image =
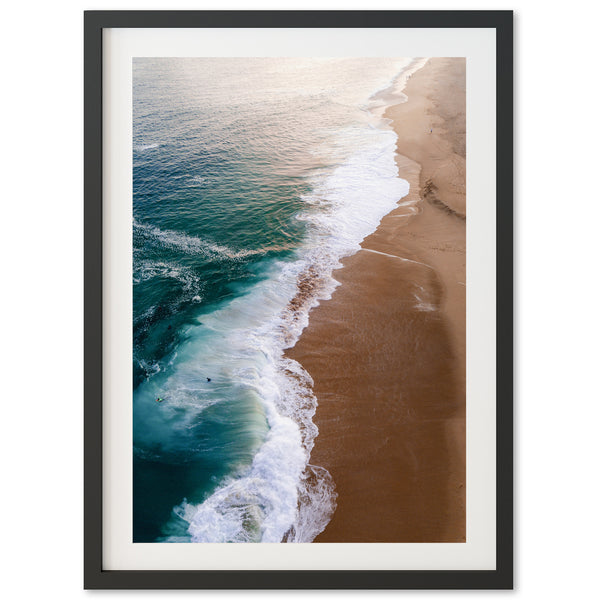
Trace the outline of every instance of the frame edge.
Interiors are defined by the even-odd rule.
[[[513,589],[513,234],[513,11],[112,11],[84,11],[84,589],[459,589]],[[488,27],[496,29],[497,107],[497,174],[502,170],[507,176],[497,179],[497,284],[504,292],[497,291],[497,374],[502,369],[506,376],[497,380],[497,562],[495,571],[146,571],[103,571],[102,566],[102,195],[102,29],[113,27],[198,27],[192,22],[202,20],[203,27],[339,27],[340,16],[354,18],[354,24],[341,27],[390,27],[390,23],[402,19],[400,27],[423,28]],[[500,212],[498,199],[501,197],[508,199]],[[273,580],[266,585],[267,576]]]

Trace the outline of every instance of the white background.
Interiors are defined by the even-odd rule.
[[[176,3],[129,0],[128,4],[30,0],[5,5],[0,39],[2,63],[0,256],[2,261],[1,316],[2,409],[0,447],[2,461],[0,590],[7,598],[82,598],[82,284],[82,9],[87,8],[345,8],[448,9],[515,8],[516,24],[516,287],[516,595],[526,598],[589,598],[597,594],[598,543],[600,538],[597,430],[600,418],[597,376],[599,353],[597,225],[600,217],[597,175],[600,135],[597,112],[597,22],[590,10],[594,3],[575,0],[550,6],[547,2],[418,3],[341,1]],[[136,592],[136,596],[168,597],[186,592]],[[440,592],[407,592],[402,597],[430,597]],[[204,597],[233,597],[241,592],[202,593]],[[454,592],[453,596],[486,597],[484,592]],[[369,597],[374,592],[355,592],[353,597]],[[282,597],[285,592],[270,592],[270,597]],[[326,597],[326,592],[315,592],[310,597]],[[112,592],[114,598],[132,593]]]

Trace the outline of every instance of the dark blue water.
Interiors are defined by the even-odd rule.
[[[351,254],[408,189],[398,177],[394,161],[395,136],[381,117],[383,101],[374,93],[387,87],[410,61],[402,59],[143,59],[133,60],[133,279],[134,495],[134,541],[311,541],[327,522],[336,506],[332,480],[325,470],[306,466],[316,431],[311,419],[316,406],[309,378],[300,365],[283,357],[283,350],[292,345],[308,322],[309,309],[335,289],[331,272],[343,255]]]

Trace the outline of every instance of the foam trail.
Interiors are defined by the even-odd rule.
[[[433,267],[424,263],[403,257],[398,256],[383,252],[367,248],[362,248],[363,251],[365,251],[393,258],[406,262],[408,262],[424,266],[428,268],[433,270]]]
[[[184,292],[194,292],[197,294],[202,288],[202,280],[194,273],[193,269],[170,262],[162,261],[145,260],[136,263],[134,267],[133,282],[138,283],[149,280],[155,277],[161,277],[175,280],[180,283]]]
[[[158,143],[151,143],[153,144],[149,144],[143,145],[145,144],[134,145],[134,149],[138,151],[143,151],[157,148],[161,145]]]
[[[255,250],[249,249],[239,250],[235,250],[226,246],[209,242],[201,238],[193,236],[180,232],[164,230],[153,225],[139,223],[135,218],[133,221],[134,234],[142,235],[148,238],[150,242],[162,245],[163,247],[172,248],[193,255],[199,255],[208,258],[227,258],[235,260],[254,255],[264,255],[269,249],[259,249]]]

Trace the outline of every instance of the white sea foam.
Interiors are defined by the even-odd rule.
[[[169,262],[149,260],[136,261],[134,266],[133,281],[135,283],[144,282],[156,277],[162,277],[176,280],[180,283],[184,292],[194,292],[196,295],[202,288],[202,281],[194,272],[191,268]]]
[[[419,70],[425,66],[429,59],[421,57],[422,58],[415,58],[395,79],[393,85],[393,92],[400,95],[405,101],[407,97],[403,94],[403,90],[410,78]]]
[[[243,258],[248,256],[265,254],[268,250],[264,249],[253,250],[249,249],[236,250],[223,245],[210,242],[199,237],[189,235],[184,233],[162,229],[153,225],[140,223],[134,218],[133,222],[134,234],[142,235],[147,237],[151,243],[156,243],[164,247],[171,248],[193,255],[200,255],[207,258],[226,258],[234,260]]]
[[[192,176],[189,180],[188,185],[192,187],[202,187],[206,181],[206,178],[198,175],[194,175],[196,176]]]
[[[407,97],[403,91],[410,77],[427,63],[428,58],[415,58],[408,62],[398,75],[397,75],[385,85],[372,94],[367,105],[363,108],[382,119],[385,111],[390,105],[398,104],[406,101]]]
[[[416,309],[423,312],[431,312],[439,310],[439,306],[428,298],[428,296],[431,296],[431,292],[429,292],[422,286],[418,284],[414,284],[420,290],[417,292],[413,292],[414,297],[416,301],[415,306]]]
[[[157,148],[161,145],[158,143],[152,143],[150,144],[142,144],[136,145],[135,144],[134,149],[138,151],[144,151]]]
[[[416,301],[415,308],[420,311],[425,312],[432,312],[438,310],[438,306],[432,303],[425,302],[418,294],[414,294]]]
[[[293,420],[279,416],[271,404],[267,403],[270,430],[265,441],[254,458],[250,471],[245,476],[235,479],[223,485],[202,504],[194,508],[186,503],[181,508],[186,511],[185,519],[189,522],[189,532],[193,542],[244,542],[249,541],[280,542],[296,518],[298,506],[296,488],[305,466],[305,456],[301,449],[299,431]]]

